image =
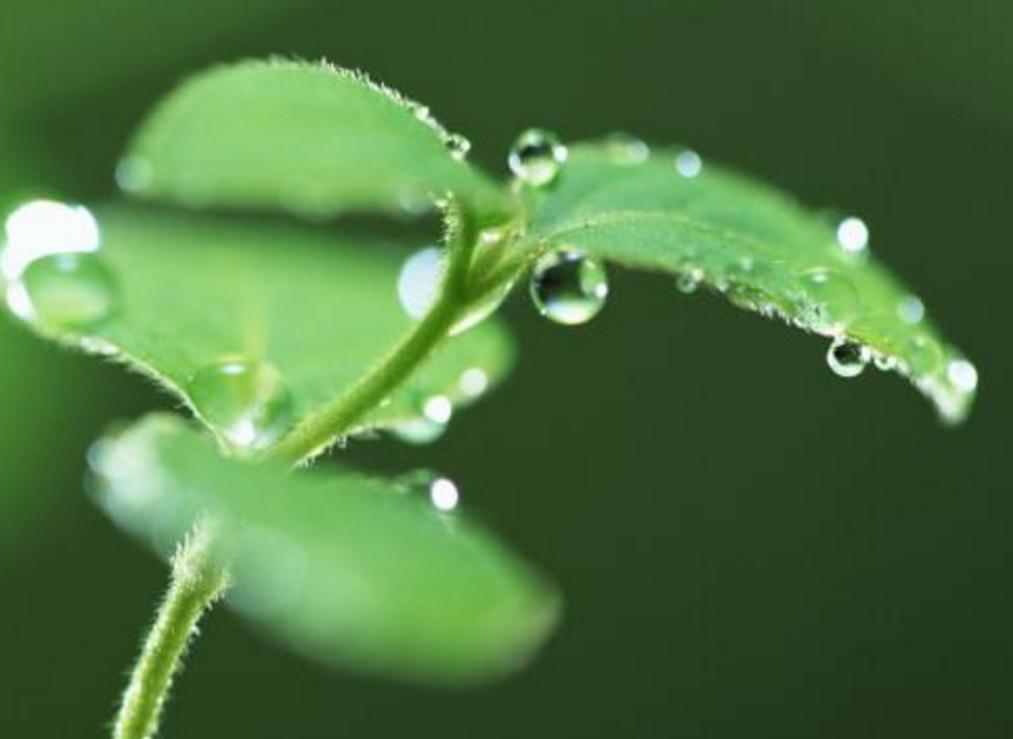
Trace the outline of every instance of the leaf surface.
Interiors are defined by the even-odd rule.
[[[679,274],[687,290],[699,282],[723,293],[738,306],[781,318],[806,330],[855,342],[880,366],[894,368],[911,379],[935,404],[945,421],[963,420],[973,401],[977,372],[923,315],[922,302],[870,256],[867,248],[844,249],[833,226],[778,191],[696,159],[692,153],[661,150],[642,161],[630,161],[614,143],[576,145],[556,182],[546,189],[524,189],[528,224],[522,247],[531,259],[549,250],[568,247],[631,267]]]
[[[451,191],[478,213],[494,215],[510,210],[511,202],[503,189],[453,153],[469,146],[460,136],[447,132],[424,107],[353,72],[322,64],[274,60],[245,62],[213,69],[189,80],[162,102],[145,122],[119,169],[120,184],[133,193],[198,206],[280,209],[321,218],[350,210],[416,210]]]
[[[221,457],[207,438],[172,415],[154,415],[99,443],[91,455],[96,501],[120,525],[166,554],[200,516],[208,517],[236,583],[230,602],[264,631],[308,657],[331,664],[421,680],[461,683],[493,677],[522,666],[547,636],[556,620],[558,601],[552,589],[515,556],[457,510],[444,514],[428,503],[425,485],[368,478],[332,466],[295,474],[274,465],[255,466]]]

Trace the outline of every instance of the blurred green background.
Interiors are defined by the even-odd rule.
[[[705,297],[685,298],[663,277],[615,273],[610,306],[591,326],[573,331],[543,322],[521,295],[507,307],[522,347],[519,369],[502,390],[455,421],[442,443],[423,449],[357,444],[348,452],[357,462],[395,470],[431,463],[460,481],[465,503],[558,580],[568,599],[564,626],[533,668],[499,686],[461,692],[438,691],[326,671],[259,641],[227,610],[213,613],[175,695],[165,734],[171,737],[504,737],[562,735],[588,737],[1005,737],[1013,734],[1010,449],[1011,400],[1009,171],[1013,162],[1013,5],[1006,0],[824,0],[487,3],[342,3],[307,0],[129,3],[119,0],[3,0],[0,26],[0,199],[40,187],[78,201],[111,195],[113,163],[145,109],[184,75],[217,61],[278,52],[361,67],[430,105],[441,119],[474,140],[473,158],[502,174],[506,149],[518,129],[537,123],[572,139],[625,128],[649,140],[690,142],[703,153],[780,184],[813,205],[853,209],[871,223],[874,250],[917,289],[946,333],[974,359],[982,376],[979,405],[966,427],[943,430],[925,401],[896,378],[873,372],[845,383],[825,368],[823,344]],[[83,453],[107,422],[170,403],[136,376],[42,345],[5,320],[0,325],[0,736],[25,738],[101,736],[165,575],[164,566],[114,529],[82,495]]]

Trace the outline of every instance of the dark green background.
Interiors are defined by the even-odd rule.
[[[4,0],[0,12],[0,193],[45,186],[70,199],[94,200],[111,193],[111,165],[144,110],[182,76],[215,61],[277,52],[359,66],[427,103],[449,126],[472,137],[475,158],[501,173],[509,140],[525,125],[545,124],[571,139],[623,128],[660,142],[679,141],[786,187],[814,206],[839,206],[867,217],[881,258],[911,280],[949,336],[975,360],[982,376],[980,404],[966,427],[945,431],[919,396],[895,378],[872,372],[853,382],[838,380],[824,366],[822,343],[702,297],[681,297],[667,278],[616,273],[609,307],[590,327],[570,331],[541,321],[523,298],[508,306],[522,347],[519,369],[502,391],[455,421],[444,442],[426,449],[357,445],[349,452],[364,463],[396,469],[432,463],[460,481],[467,509],[477,512],[556,578],[568,597],[565,622],[536,665],[494,689],[445,692],[331,673],[261,642],[226,610],[212,614],[173,701],[165,736],[174,737],[698,737],[1004,737],[1013,734],[1010,449],[1010,191],[1013,139],[1013,5],[1006,0],[831,0],[482,3],[408,2]],[[19,738],[100,736],[165,575],[163,566],[115,530],[81,494],[82,454],[107,421],[170,403],[137,378],[42,345],[4,320],[0,339],[0,735]]]

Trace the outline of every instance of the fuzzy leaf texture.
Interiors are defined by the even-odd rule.
[[[87,210],[42,204],[51,211],[25,218],[36,231],[15,226],[3,259],[6,272],[17,275],[6,287],[7,305],[42,335],[115,358],[151,377],[178,396],[233,451],[267,449],[288,430],[345,391],[378,362],[413,324],[398,299],[396,284],[407,249],[369,240],[355,239],[303,227],[156,212],[146,208],[112,207],[97,212],[99,232],[89,237],[98,250],[79,253],[59,251],[87,230]],[[510,369],[513,353],[509,336],[492,319],[446,342],[385,401],[348,431],[355,433],[378,428],[409,428],[419,422],[429,398],[467,405]],[[20,263],[35,255],[34,249],[59,252],[30,261],[19,275]]]
[[[975,394],[977,372],[922,314],[922,302],[870,256],[865,246],[852,242],[850,250],[843,248],[832,226],[776,190],[697,159],[695,153],[661,149],[648,156],[617,141],[576,145],[551,187],[524,188],[526,231],[514,260],[519,263],[555,249],[568,247],[633,268],[678,273],[691,287],[698,282],[716,289],[741,307],[783,319],[805,330],[854,342],[880,367],[895,369],[907,377],[933,401],[944,421],[958,422],[967,415]]]
[[[95,478],[92,487],[98,503],[116,522],[166,555],[201,515],[210,522],[220,548],[218,554],[233,572],[236,585],[228,600],[267,634],[312,659],[403,678],[462,684],[492,678],[523,666],[557,622],[558,600],[553,589],[523,562],[459,512],[442,513],[427,501],[424,474],[402,482],[374,479],[334,467],[293,474],[274,464],[254,466],[221,457],[205,435],[171,415],[154,415],[98,443],[89,458]]]
[[[145,122],[119,169],[120,184],[131,193],[197,206],[279,209],[322,218],[350,210],[415,210],[451,191],[478,213],[500,214],[511,208],[511,201],[500,187],[462,160],[470,143],[444,129],[425,108],[355,72],[324,64],[272,60],[245,62],[213,69],[189,80],[162,102]]]

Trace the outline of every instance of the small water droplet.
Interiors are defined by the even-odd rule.
[[[867,225],[862,219],[855,216],[849,216],[840,221],[836,229],[836,236],[838,244],[846,253],[854,255],[864,252],[868,248],[869,238],[869,231]]]
[[[870,359],[869,350],[861,344],[842,338],[837,338],[831,344],[826,356],[828,364],[833,372],[842,378],[852,378],[862,374]]]
[[[424,445],[432,443],[442,437],[448,425],[434,422],[427,418],[420,417],[400,422],[390,429],[393,436],[402,442],[413,445]]]
[[[562,249],[542,257],[535,266],[530,283],[530,291],[533,301],[542,315],[560,324],[571,325],[583,324],[592,319],[604,306],[608,293],[607,275],[604,268],[599,262],[571,249]]]
[[[877,369],[884,371],[888,371],[896,369],[898,364],[896,358],[891,355],[885,354],[876,354],[874,357],[874,363]]]
[[[236,451],[262,450],[275,441],[286,431],[293,419],[293,407],[291,398],[276,367],[270,363],[251,361],[241,357],[233,357],[214,362],[197,371],[187,385],[187,393],[197,413]]]
[[[969,361],[965,359],[954,359],[949,362],[947,366],[947,377],[957,390],[963,393],[971,393],[976,390],[978,383],[978,374],[974,365]]]
[[[476,398],[485,393],[489,385],[489,378],[487,373],[482,369],[478,367],[471,367],[463,372],[460,379],[459,384],[462,393],[469,398]]]
[[[464,161],[472,147],[471,142],[461,134],[453,133],[447,136],[445,140],[445,144],[452,157],[458,161]]]
[[[698,289],[703,280],[704,276],[702,270],[695,268],[689,268],[679,274],[676,279],[676,286],[679,291],[687,295],[695,293]]]
[[[606,149],[615,163],[627,165],[634,165],[646,162],[650,155],[650,150],[648,145],[640,139],[627,133],[617,132],[608,136],[605,143]]]
[[[516,140],[509,153],[508,162],[509,168],[520,181],[532,186],[539,187],[547,185],[554,180],[568,157],[568,150],[554,133],[541,129],[530,129],[523,132]]]
[[[836,271],[820,267],[809,270],[801,275],[810,303],[809,307],[813,314],[809,318],[809,328],[824,334],[838,334],[853,320],[858,316],[860,307],[860,298],[856,288],[849,278]]]
[[[429,487],[429,497],[434,507],[441,512],[449,512],[454,510],[459,505],[460,495],[457,485],[450,479],[443,477],[439,477],[432,481]]]
[[[433,422],[443,425],[449,423],[453,413],[453,406],[451,401],[446,395],[435,395],[426,399],[423,405],[422,412],[424,417]]]
[[[116,167],[115,178],[118,186],[127,193],[138,193],[148,188],[151,182],[153,174],[150,162],[142,158],[136,157],[127,157],[120,160]]]
[[[434,246],[419,250],[406,259],[399,274],[397,285],[398,297],[405,312],[413,319],[420,319],[425,315],[437,297],[443,270],[442,249]]]
[[[897,315],[904,322],[912,325],[921,322],[925,314],[925,307],[922,301],[916,295],[907,295],[900,300],[897,305]]]
[[[689,179],[695,178],[702,172],[703,162],[699,154],[691,149],[686,149],[681,152],[675,157],[674,164],[676,171],[683,177]]]

